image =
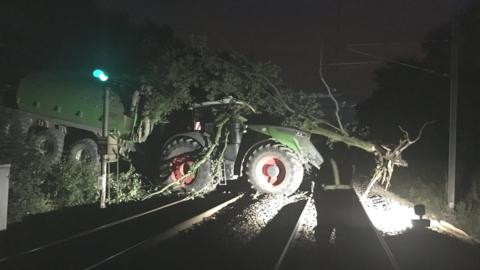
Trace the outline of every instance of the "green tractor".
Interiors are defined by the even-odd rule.
[[[309,168],[310,164],[319,169],[324,160],[310,140],[311,133],[291,128],[267,125],[245,125],[245,119],[239,119],[236,121],[230,122],[226,128],[229,134],[226,140],[222,163],[222,176],[219,183],[224,184],[245,175],[253,187],[260,193],[270,193],[290,195],[298,189],[303,180],[305,168]],[[207,120],[214,118],[216,113],[231,113],[232,108],[236,106],[247,106],[243,102],[228,98],[223,100],[203,102],[192,106],[193,116],[192,131],[175,135],[166,141],[162,149],[161,177],[166,185],[182,180],[180,184],[174,185],[174,190],[188,192],[209,190],[215,187],[217,183],[213,183],[214,167],[211,160],[207,160],[198,168],[194,174],[188,175],[191,166],[200,159],[207,149],[214,143],[213,139],[216,131],[215,124]],[[247,139],[249,133],[255,133]]]

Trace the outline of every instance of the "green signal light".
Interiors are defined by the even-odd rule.
[[[104,70],[99,69],[95,69],[92,73],[93,77],[94,77],[98,79],[103,82],[107,81],[109,78],[108,74],[103,71]]]

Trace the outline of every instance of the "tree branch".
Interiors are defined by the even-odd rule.
[[[348,136],[348,132],[344,129],[341,119],[340,114],[340,108],[339,104],[337,100],[334,96],[332,90],[328,84],[324,76],[323,71],[323,42],[320,50],[319,69],[318,71],[321,81],[327,90],[328,94],[330,98],[334,103],[335,107],[335,115],[337,122],[338,126],[338,130],[344,135]]]
[[[412,141],[409,136],[409,133],[400,126],[399,127],[400,130],[404,133],[405,139],[405,145],[398,149],[399,151],[403,151],[411,145],[415,143],[420,140],[421,137],[424,129],[429,125],[435,123],[435,121],[428,121],[423,124],[416,138]]]
[[[265,76],[261,74],[251,73],[246,73],[246,74],[260,78],[266,82],[275,92],[276,95],[272,95],[269,93],[271,96],[275,98],[282,103],[282,104],[289,112],[294,113],[296,112],[283,100],[281,92],[276,85],[272,82]]]
[[[383,145],[382,147],[385,151],[385,153],[377,153],[377,165],[376,170],[362,197],[363,199],[367,197],[374,184],[379,182],[385,186],[385,190],[389,188],[391,184],[391,180],[395,166],[406,167],[409,165],[402,157],[402,153],[411,145],[419,141],[422,135],[424,129],[430,124],[434,123],[434,121],[428,121],[422,125],[418,135],[414,140],[411,140],[407,131],[400,126],[399,127],[403,134],[404,134],[404,138],[400,140],[398,145],[392,149]]]
[[[315,127],[308,130],[309,132],[327,137],[333,141],[338,142],[342,142],[350,146],[353,146],[363,150],[367,152],[372,153],[378,152],[378,147],[374,144],[370,142],[362,140],[358,138],[352,137],[347,135],[332,131],[328,129],[319,127]]]
[[[273,94],[264,89],[265,92],[273,98],[279,100],[277,101],[281,102],[285,109],[291,113],[295,113],[295,111],[286,103],[282,97],[282,95],[280,89],[267,77],[265,75],[252,72],[249,72],[243,71],[236,66],[224,59],[220,57],[213,57],[212,60],[219,61],[220,61],[225,64],[229,65],[233,68],[234,68],[241,71],[240,72],[244,74],[250,79],[252,78],[249,77],[254,76],[261,79],[267,83],[275,92],[275,94]],[[240,58],[244,61],[244,63],[250,67],[254,67],[253,66],[248,59],[243,56],[243,55],[233,51],[232,54],[234,56]]]

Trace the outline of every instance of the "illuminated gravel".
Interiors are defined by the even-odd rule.
[[[227,226],[232,228],[231,236],[237,243],[245,244],[250,241],[262,231],[265,227],[278,213],[285,205],[309,198],[303,193],[297,193],[288,197],[281,195],[265,195],[261,197],[255,202],[234,218]]]

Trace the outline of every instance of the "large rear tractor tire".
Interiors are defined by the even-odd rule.
[[[25,139],[32,124],[32,119],[30,118],[17,115],[13,114],[8,114],[1,117],[0,122],[0,130],[2,137],[7,138],[12,138],[25,140]]]
[[[250,183],[259,192],[266,193],[290,195],[298,189],[303,180],[304,170],[301,162],[297,155],[290,149],[280,144],[271,143],[260,146],[252,152],[248,159],[246,166],[246,174]]]
[[[180,180],[185,175],[189,172],[190,167],[200,158],[198,154],[202,152],[203,148],[198,142],[190,138],[181,138],[174,140],[166,146],[162,152],[162,163],[160,166],[160,178],[165,179],[162,183],[166,185]],[[207,192],[212,191],[215,187],[212,176],[211,162],[208,160],[200,166],[194,175],[184,178],[181,183],[177,185],[173,185],[171,191],[180,193],[181,192],[187,193],[192,192]]]
[[[84,138],[76,141],[71,145],[68,154],[68,160],[76,162],[97,168],[99,168],[100,162],[100,156],[98,152],[98,147],[96,142],[92,139],[88,138]]]
[[[30,145],[43,156],[42,160],[47,164],[53,164],[58,163],[61,159],[63,153],[64,143],[64,139],[65,135],[60,131],[56,129],[45,129],[31,134]]]

